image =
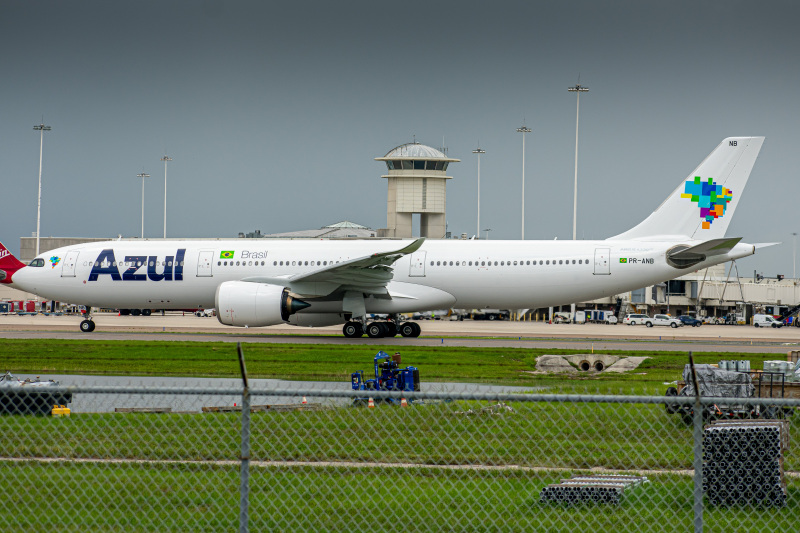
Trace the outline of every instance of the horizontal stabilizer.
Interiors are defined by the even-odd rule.
[[[755,249],[765,248],[768,247],[781,244],[783,244],[779,242],[774,242],[770,243],[757,243],[753,245]]]
[[[675,259],[682,260],[695,258],[701,255],[706,257],[711,256],[726,254],[738,244],[742,237],[737,238],[729,238],[713,239],[689,248],[669,253],[668,255],[670,259]]]

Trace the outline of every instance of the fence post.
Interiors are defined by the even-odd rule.
[[[693,455],[694,477],[693,503],[694,529],[695,533],[703,533],[703,505],[702,472],[703,454],[702,450],[703,428],[702,408],[700,400],[700,392],[692,353],[690,350],[689,358],[692,374],[692,378],[695,391],[695,401],[693,413]]]
[[[250,398],[249,387],[241,343],[237,343],[237,349],[243,383],[242,402],[241,433],[240,495],[239,529],[240,533],[247,533],[249,524],[248,516],[249,494],[249,473],[250,451]]]

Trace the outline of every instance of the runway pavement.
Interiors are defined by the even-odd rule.
[[[215,318],[176,313],[146,317],[120,316],[108,313],[99,313],[93,316],[97,327],[93,333],[81,333],[78,328],[80,316],[0,316],[0,338],[100,339],[105,340],[155,340],[235,342],[364,344],[386,346],[404,345],[494,347],[546,347],[574,349],[704,351],[764,352],[785,353],[789,350],[800,349],[800,328],[786,327],[778,329],[747,326],[654,327],[596,324],[549,324],[542,322],[482,321],[420,321],[422,337],[414,339],[401,337],[374,339],[367,338],[349,339],[343,337],[340,326],[317,328],[301,328],[285,325],[257,328],[234,328],[220,324]]]

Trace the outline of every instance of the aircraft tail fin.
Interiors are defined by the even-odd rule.
[[[649,217],[630,230],[611,238],[615,240],[644,239],[661,235],[684,236],[696,241],[723,238],[740,199],[765,137],[731,137],[725,139],[673,192]]]
[[[0,283],[8,284],[12,283],[11,279],[14,273],[26,265],[21,262],[0,242]]]

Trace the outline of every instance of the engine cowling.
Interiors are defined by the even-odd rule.
[[[228,281],[219,285],[216,292],[215,301],[219,323],[227,325],[245,327],[259,327],[280,324],[288,321],[290,316],[300,310],[311,305],[291,296],[287,288],[275,285],[240,281]]]

